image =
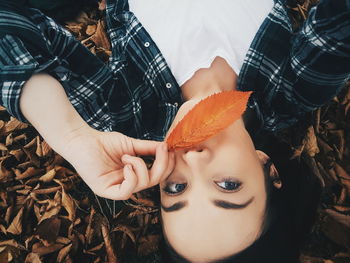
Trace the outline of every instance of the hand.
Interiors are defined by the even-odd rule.
[[[85,182],[91,188],[93,192],[102,197],[117,200],[126,200],[134,193],[153,186],[159,183],[163,176],[169,174],[174,166],[174,154],[168,152],[166,143],[162,142],[151,141],[134,139],[117,132],[101,132],[85,126],[82,130],[76,131],[74,135],[69,138],[67,145],[60,153],[67,161],[71,163]],[[156,157],[152,167],[149,171],[144,161],[139,156],[152,155]]]

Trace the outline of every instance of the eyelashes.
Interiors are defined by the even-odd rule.
[[[216,181],[214,182],[218,187],[222,189],[226,192],[235,192],[241,189],[242,183],[240,181],[229,179],[225,179],[221,181]]]
[[[219,190],[224,192],[231,193],[239,191],[242,187],[242,182],[238,181],[239,180],[234,180],[231,178],[227,178],[219,181],[214,181],[215,185],[219,188]],[[186,183],[168,182],[162,189],[162,191],[168,195],[172,195],[173,196],[178,195],[184,192],[189,184]]]
[[[176,195],[180,194],[185,191],[185,190],[187,187],[187,183],[178,183],[170,182],[166,184],[165,187],[163,187],[162,191],[169,195]]]

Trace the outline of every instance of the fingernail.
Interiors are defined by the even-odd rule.
[[[132,167],[129,163],[128,165],[127,163],[126,168],[127,169],[130,171],[132,171]]]

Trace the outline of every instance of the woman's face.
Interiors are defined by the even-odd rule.
[[[164,233],[168,241],[175,251],[192,262],[206,262],[226,257],[238,253],[250,245],[260,236],[264,219],[266,201],[265,180],[261,163],[250,137],[245,128],[242,120],[238,120],[217,135],[190,149],[175,151],[176,161],[174,171],[160,183],[161,191],[161,211]]]

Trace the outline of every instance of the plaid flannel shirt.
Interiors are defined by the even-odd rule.
[[[115,130],[131,136],[146,139],[162,140],[183,100],[180,89],[164,58],[146,30],[129,9],[127,0],[107,0],[106,20],[112,47],[112,54],[108,66],[104,64],[77,41],[69,32],[35,9],[28,9],[24,15],[5,9],[0,9],[0,103],[14,116],[22,121],[26,121],[19,108],[19,101],[21,90],[24,84],[34,73],[43,72],[49,73],[61,82],[72,104],[88,124],[97,129],[105,131]],[[349,79],[350,65],[350,0],[321,0],[319,4],[310,11],[309,17],[298,32],[293,32],[291,22],[287,13],[286,1],[276,0],[272,10],[261,26],[248,52],[239,76],[238,89],[255,91],[250,99],[249,106],[255,110],[262,128],[272,131],[279,130],[292,124],[306,112],[311,111],[324,104],[339,92]],[[43,42],[40,47],[30,40],[35,37]]]

